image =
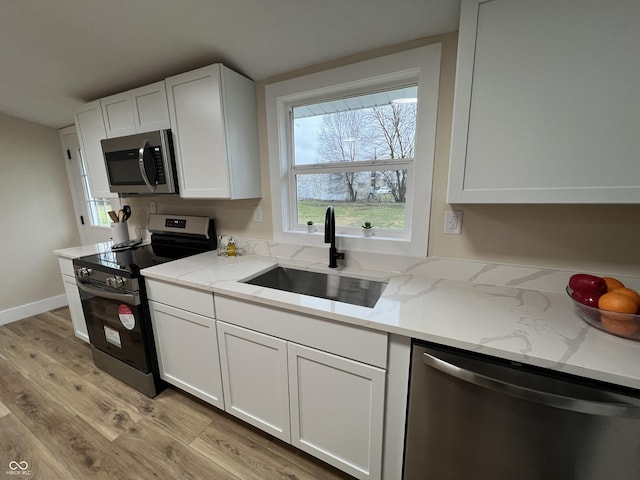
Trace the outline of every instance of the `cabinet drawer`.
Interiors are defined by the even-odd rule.
[[[382,332],[367,329],[312,316],[307,316],[284,310],[255,304],[219,295],[215,299],[217,318],[227,322],[324,351],[383,368],[386,368],[387,348],[387,334]]]
[[[147,296],[151,300],[205,316],[215,318],[214,302],[212,293],[167,283],[151,279],[145,279],[145,283],[147,291]]]

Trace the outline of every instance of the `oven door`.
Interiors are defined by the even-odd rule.
[[[145,313],[139,292],[135,292],[111,288],[90,282],[82,281],[78,279],[77,283],[79,289],[89,337],[92,345],[96,348],[120,360],[145,373],[149,373],[151,369],[145,343],[145,327],[144,323]]]

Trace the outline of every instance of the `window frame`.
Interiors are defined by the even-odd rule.
[[[91,183],[89,177],[86,160],[83,149],[78,146],[77,151],[80,171],[79,174],[82,184],[81,189],[83,193],[83,201],[88,216],[89,226],[96,228],[109,229],[111,223],[106,212],[112,209],[111,199],[102,197],[94,197],[91,188]],[[105,224],[99,223],[100,211],[101,208],[105,209]]]
[[[295,106],[413,84],[418,84],[418,113],[416,121],[416,141],[414,158],[412,164],[403,163],[403,168],[409,167],[411,173],[407,190],[406,219],[409,236],[396,236],[385,230],[385,235],[365,238],[353,231],[353,227],[337,227],[338,242],[341,249],[414,256],[426,256],[427,250],[434,158],[440,70],[441,43],[430,45],[298,77],[267,85],[265,89],[267,128],[272,203],[273,233],[275,241],[306,245],[323,245],[323,226],[319,225],[316,234],[306,233],[306,229],[299,225],[291,202],[296,200],[295,181],[292,177],[293,140],[291,108]],[[388,164],[381,162],[370,162],[367,169],[377,170],[388,169]],[[365,166],[359,162],[354,170]]]

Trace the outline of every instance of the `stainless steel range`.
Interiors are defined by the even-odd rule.
[[[159,376],[153,333],[141,269],[217,248],[214,220],[206,217],[150,214],[149,229],[151,233],[151,245],[140,245],[125,249],[100,253],[74,259],[73,264],[91,345],[93,357],[96,366],[152,398],[164,388]]]

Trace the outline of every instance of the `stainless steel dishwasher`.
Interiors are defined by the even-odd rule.
[[[640,480],[640,393],[635,391],[485,356],[414,341],[412,357],[405,452],[404,480]]]

